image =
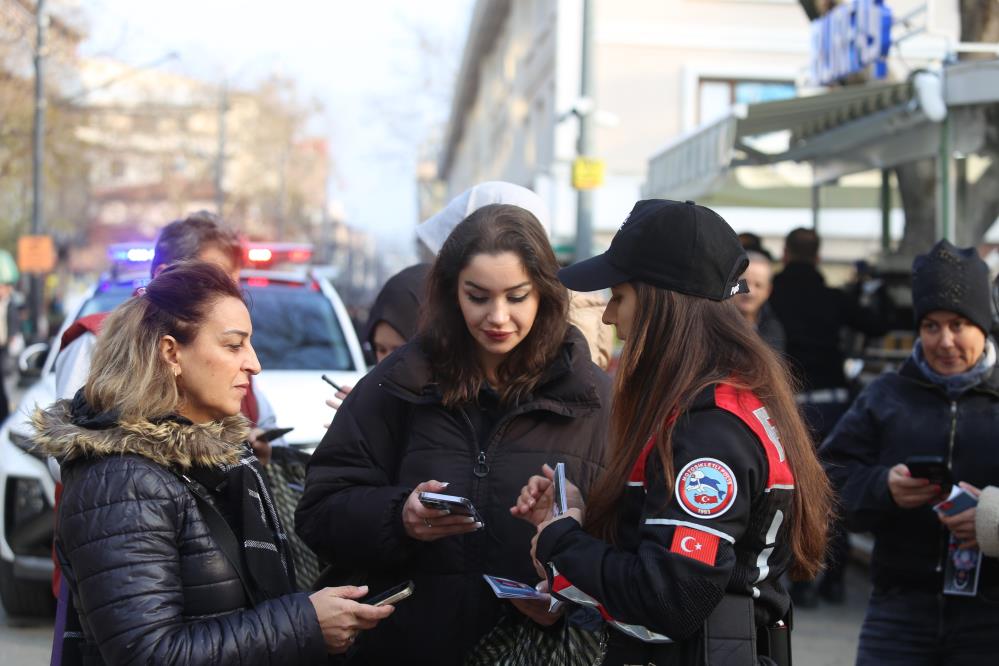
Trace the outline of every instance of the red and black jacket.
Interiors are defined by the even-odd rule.
[[[778,580],[792,560],[787,533],[794,489],[793,477],[777,434],[761,401],[752,394],[723,383],[707,388],[677,420],[673,434],[674,478],[668,493],[662,464],[650,441],[634,467],[620,504],[617,546],[588,535],[575,520],[560,520],[550,525],[539,535],[537,559],[550,567],[552,591],[566,600],[597,607],[608,623],[621,634],[614,638],[647,645],[649,657],[671,663],[681,645],[697,637],[708,617],[726,594],[753,597],[757,625],[771,624],[786,616],[790,599]]]

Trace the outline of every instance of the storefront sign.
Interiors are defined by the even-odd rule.
[[[884,78],[887,72],[886,58],[891,46],[892,13],[882,0],[852,0],[838,5],[826,14],[812,22],[811,82],[815,85],[830,85],[873,65],[873,78]]]
[[[47,235],[25,235],[18,238],[17,253],[17,264],[22,273],[49,273],[55,268],[56,260],[56,253],[53,238]]]
[[[574,161],[572,167],[572,185],[575,189],[584,190],[594,189],[603,185],[605,166],[603,160],[594,158],[584,157],[577,157]]]

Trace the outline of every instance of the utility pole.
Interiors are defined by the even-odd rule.
[[[34,103],[34,121],[32,167],[32,220],[31,229],[32,235],[40,235],[44,230],[44,147],[46,103],[44,81],[44,60],[46,56],[46,40],[47,16],[45,12],[45,0],[36,0],[36,45],[34,57],[35,80]],[[39,337],[42,305],[42,283],[40,274],[32,274],[30,280],[30,314],[34,337]]]
[[[224,80],[220,90],[218,110],[218,140],[214,184],[216,213],[221,217],[223,213],[225,195],[223,187],[224,181],[226,141],[226,114],[228,110],[228,81]]]
[[[593,67],[592,63],[593,37],[593,0],[582,0],[583,4],[580,92],[580,99],[594,100]],[[579,189],[577,193],[577,217],[575,261],[583,260],[592,256],[592,191],[588,189]],[[590,104],[585,113],[578,113],[579,127],[577,146],[577,155],[581,157],[589,157],[592,149],[592,117],[595,104]]]

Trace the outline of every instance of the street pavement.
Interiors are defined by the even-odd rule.
[[[23,620],[19,618],[10,618],[0,604],[0,664],[15,666],[41,665],[49,663],[51,653],[52,625],[51,620]]]
[[[866,566],[854,564],[847,571],[847,591],[845,604],[831,605],[822,601],[817,609],[795,609],[792,639],[793,660],[794,666],[853,666],[855,658],[857,642],[871,588],[869,581],[869,571]]]
[[[870,590],[866,569],[856,566],[849,570],[847,578],[847,599],[844,605],[835,606],[823,603],[818,609],[796,610],[793,637],[793,659],[795,666],[852,666],[855,656],[857,637]],[[0,606],[0,664],[22,666],[48,664],[50,657],[52,630],[51,621],[32,621],[9,618]]]

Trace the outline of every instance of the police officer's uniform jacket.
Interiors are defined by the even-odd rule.
[[[778,580],[792,559],[787,535],[794,488],[793,476],[777,434],[761,401],[753,394],[726,384],[716,384],[703,391],[677,420],[673,432],[674,477],[668,491],[662,464],[650,439],[633,469],[619,508],[619,532],[616,546],[589,535],[574,519],[556,520],[538,537],[537,558],[549,568],[551,589],[561,598],[597,608],[611,628],[608,663],[705,664],[704,623],[725,598],[755,599],[755,626],[774,624],[786,615],[790,599]]]

